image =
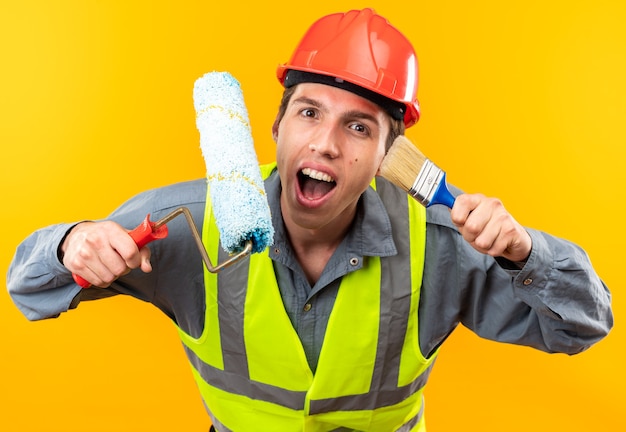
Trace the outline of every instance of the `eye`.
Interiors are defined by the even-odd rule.
[[[360,134],[369,136],[370,134],[370,129],[365,125],[361,123],[354,123],[350,125],[350,128]]]
[[[305,108],[300,111],[300,114],[305,117],[314,118],[317,116],[317,112],[315,109],[311,108]]]

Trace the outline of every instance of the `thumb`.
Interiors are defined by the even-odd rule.
[[[141,256],[141,262],[140,267],[142,271],[146,273],[150,273],[152,270],[151,262],[150,261],[151,255],[151,251],[149,247],[143,247],[139,252]]]

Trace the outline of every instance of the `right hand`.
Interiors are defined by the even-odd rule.
[[[102,222],[83,222],[73,227],[61,246],[64,266],[74,274],[79,275],[94,286],[103,288],[108,286],[119,277],[127,273],[132,269],[138,268],[147,273],[152,270],[150,262],[150,250],[147,246],[139,250],[133,239],[123,227],[113,221],[104,221]]]

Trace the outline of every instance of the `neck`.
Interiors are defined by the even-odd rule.
[[[336,220],[323,226],[314,228],[301,226],[290,218],[283,214],[285,227],[296,257],[312,287],[320,277],[327,263],[345,236],[349,229],[356,213],[356,207],[349,212],[343,214],[340,220]]]

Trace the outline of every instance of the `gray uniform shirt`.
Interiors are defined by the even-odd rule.
[[[594,271],[585,252],[576,245],[529,228],[533,243],[532,252],[523,266],[481,254],[464,241],[450,220],[448,209],[440,205],[427,208],[426,248],[419,312],[419,340],[422,353],[428,358],[460,322],[483,338],[534,347],[543,351],[574,354],[584,350],[607,334],[613,323],[609,291]],[[108,288],[80,289],[73,281],[70,273],[58,259],[58,247],[73,224],[58,224],[36,231],[18,247],[7,277],[9,291],[14,301],[27,318],[33,320],[55,317],[85,301],[121,294],[126,294],[154,304],[184,330],[194,336],[201,335],[204,321],[204,290],[202,262],[183,216],[168,222],[168,238],[151,243],[153,271],[148,274],[135,270],[120,278]],[[396,253],[387,212],[376,192],[370,188],[363,194],[353,226],[328,263],[319,280],[311,287],[294,255],[284,228],[280,207],[280,180],[276,172],[265,182],[275,230],[275,240],[269,251],[285,308],[305,350],[311,369],[315,370],[330,313],[343,275],[361,268],[364,256],[388,256]],[[198,229],[202,228],[206,194],[206,181],[196,180],[149,191],[132,198],[108,217],[131,230],[149,214],[155,221],[181,205],[190,208]]]

